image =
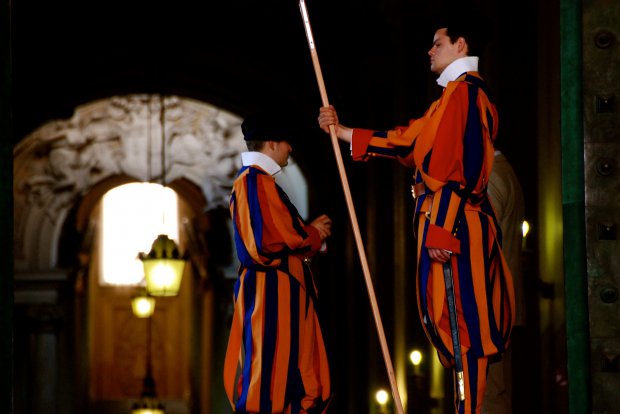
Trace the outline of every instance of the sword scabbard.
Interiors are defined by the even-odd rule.
[[[451,261],[449,260],[443,264],[444,281],[446,289],[446,296],[448,303],[448,307],[451,335],[452,339],[455,364],[455,370],[457,382],[457,389],[459,400],[464,402],[465,398],[465,391],[463,367],[457,315],[453,276]]]

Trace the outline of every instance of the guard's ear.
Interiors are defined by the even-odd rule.
[[[459,37],[456,42],[457,44],[457,50],[460,54],[462,52],[466,55],[468,55],[468,46],[466,41],[464,37]]]
[[[272,153],[276,151],[278,142],[274,141],[266,141],[265,145],[268,147],[269,151],[273,152]]]

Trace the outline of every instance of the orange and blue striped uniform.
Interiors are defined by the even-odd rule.
[[[464,404],[456,402],[458,413],[480,413],[486,382],[486,373],[489,357],[503,352],[507,348],[515,316],[514,294],[511,275],[501,251],[501,232],[492,207],[486,195],[486,189],[494,157],[493,143],[497,134],[497,113],[484,82],[477,72],[467,72],[454,81],[448,83],[440,98],[433,103],[422,118],[411,121],[408,127],[399,127],[389,131],[353,130],[352,155],[355,160],[366,160],[373,156],[394,157],[404,164],[415,169],[414,182],[418,191],[415,210],[417,222],[418,255],[417,270],[417,294],[420,317],[429,340],[433,343],[444,366],[450,367],[455,364],[442,264],[430,259],[427,248],[439,248],[454,252],[451,256],[460,340],[464,369],[466,398]]]
[[[331,394],[330,375],[327,355],[315,307],[317,299],[316,287],[306,259],[320,250],[321,242],[318,231],[304,222],[282,188],[278,186],[273,177],[257,166],[243,166],[234,182],[230,203],[236,249],[240,264],[239,275],[234,288],[234,312],[224,368],[224,386],[234,411],[240,413],[279,413],[296,414],[325,412]]]

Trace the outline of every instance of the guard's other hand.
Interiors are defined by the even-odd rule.
[[[321,240],[323,240],[330,236],[331,236],[331,228],[332,222],[330,218],[326,215],[321,215],[312,221],[310,224],[318,230]]]

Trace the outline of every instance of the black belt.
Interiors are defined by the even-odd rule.
[[[486,190],[478,194],[472,194],[471,191],[465,191],[464,189],[460,189],[456,188],[458,189],[454,189],[454,192],[461,197],[463,197],[472,204],[476,205],[481,203],[486,197]],[[427,188],[423,182],[411,185],[411,193],[413,198],[416,199],[419,197],[428,193]]]

